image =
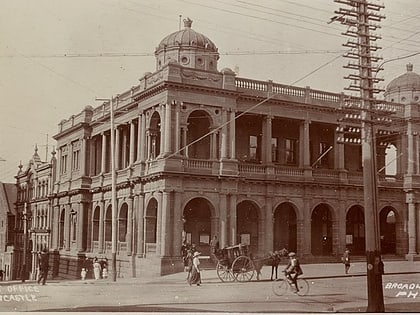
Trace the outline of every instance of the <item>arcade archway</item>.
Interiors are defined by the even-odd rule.
[[[313,210],[311,218],[311,250],[313,255],[332,255],[332,217],[330,209],[326,204],[320,204]]]
[[[391,207],[386,207],[380,211],[380,232],[381,254],[396,254],[396,226],[397,218],[395,210]]]
[[[352,254],[365,254],[365,233],[364,214],[362,208],[359,206],[354,206],[347,212],[346,219],[346,246]]]
[[[296,213],[294,208],[292,204],[288,203],[283,203],[277,207],[274,213],[274,226],[273,230],[274,234],[273,245],[273,249],[276,250],[284,248],[288,249],[290,251],[297,251],[297,222]]]
[[[209,245],[211,238],[212,233],[211,222],[211,205],[206,199],[202,198],[195,198],[188,202],[184,209],[183,214],[184,228],[184,232],[187,243],[191,244],[195,244],[197,249],[204,255],[210,255],[210,249]]]
[[[249,245],[249,251],[255,255],[257,255],[258,251],[258,229],[259,223],[258,208],[253,202],[249,201],[241,201],[237,206],[237,239],[239,243]]]

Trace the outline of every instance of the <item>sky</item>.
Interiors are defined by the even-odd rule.
[[[193,20],[192,29],[210,38],[217,45],[220,55],[217,69],[232,68],[239,77],[264,80],[338,93],[352,94],[344,90],[350,83],[344,76],[350,73],[342,67],[350,61],[342,57],[346,50],[342,45],[349,39],[341,34],[347,29],[339,23],[328,23],[342,5],[331,0],[237,0],[55,0],[0,0],[0,181],[14,183],[20,162],[25,167],[32,156],[36,144],[42,160],[50,159],[59,122],[79,113],[86,105],[99,106],[95,98],[107,98],[127,90],[136,85],[145,72],[152,72],[156,69],[154,51],[163,37],[179,30],[181,20],[187,17]],[[407,63],[414,64],[414,72],[420,73],[420,0],[384,0],[379,3],[386,6],[379,13],[386,16],[375,33],[383,38],[376,43],[383,48],[376,53],[382,57],[384,70],[377,75],[385,80],[378,85],[384,88],[394,78],[405,73]]]

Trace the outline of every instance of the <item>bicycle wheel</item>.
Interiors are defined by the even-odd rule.
[[[299,290],[296,292],[299,296],[303,296],[307,295],[307,294],[309,290],[309,283],[304,279],[299,279],[298,277],[297,284]]]
[[[278,279],[272,282],[272,290],[275,295],[280,296],[284,295],[287,291],[289,285],[286,280],[282,279]]]

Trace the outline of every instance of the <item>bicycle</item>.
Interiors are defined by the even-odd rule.
[[[283,295],[289,290],[290,290],[300,296],[306,296],[309,291],[309,284],[306,279],[298,278],[297,281],[297,286],[298,290],[296,290],[296,288],[293,282],[284,274],[284,278],[276,279],[272,284],[272,289],[274,294],[278,296],[282,296]]]

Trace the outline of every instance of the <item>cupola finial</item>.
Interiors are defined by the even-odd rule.
[[[408,63],[406,67],[407,67],[407,71],[410,72],[414,71],[413,70],[413,64],[412,63]]]
[[[188,17],[182,21],[184,21],[184,27],[187,28],[191,28],[192,24],[193,21]]]

